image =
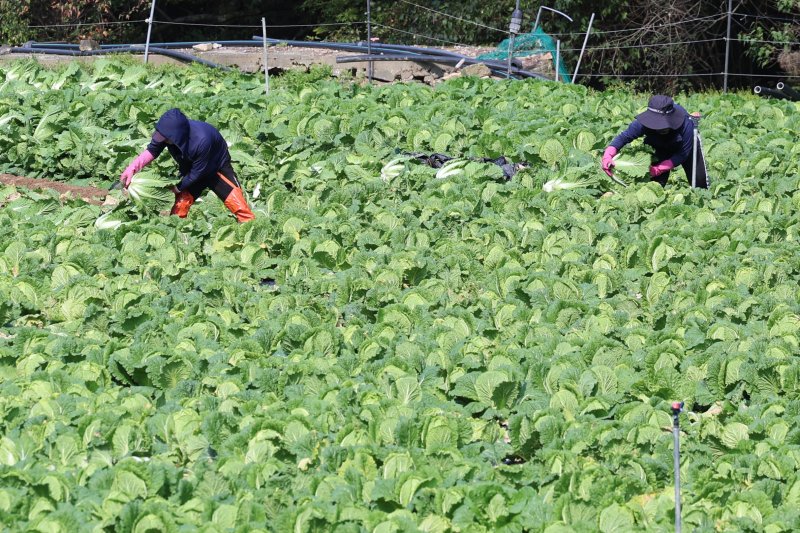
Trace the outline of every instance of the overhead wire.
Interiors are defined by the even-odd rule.
[[[745,13],[736,13],[735,15],[738,17],[758,19],[777,21],[787,22],[796,24],[800,24],[800,19],[796,18],[790,18],[780,17],[761,15],[756,15]]]
[[[659,31],[664,28],[701,22],[713,19],[718,19],[714,22],[724,20],[727,15],[711,15],[707,16],[701,17],[657,25],[659,26],[651,31]],[[593,35],[608,35],[626,33],[633,33],[641,31],[648,28],[639,27],[637,28],[631,28],[615,30],[594,30],[590,33]],[[583,36],[587,32],[569,32],[567,33],[547,33],[552,37]]]
[[[141,20],[120,21],[98,22],[75,23],[65,24],[37,25],[27,25],[28,28],[44,29],[53,28],[73,27],[94,26],[119,25],[143,23],[147,22],[146,18]]]
[[[776,41],[768,40],[746,39],[730,39],[733,41],[752,44],[768,44],[793,45],[800,45],[800,42],[794,41]]]
[[[713,42],[725,41],[725,38],[715,38],[709,39],[687,41],[679,41],[663,43],[659,43],[619,46],[609,46],[587,47],[585,51],[596,50],[614,50],[627,49],[650,48],[656,48],[680,45],[697,44]],[[580,48],[561,48],[561,51],[580,51]]]
[[[425,35],[407,31],[396,28],[386,25],[378,23],[372,23],[372,27],[379,27],[387,29],[398,32],[404,34],[413,36],[417,38],[421,38],[442,43],[465,47],[469,47],[466,44],[448,40]]]
[[[408,0],[398,0],[401,2],[426,11],[442,16],[456,20],[487,29],[501,33],[507,34],[511,33],[507,30],[493,27],[478,22],[453,15],[414,3]]]
[[[660,74],[626,74],[604,73],[580,73],[579,71],[578,76],[589,77],[605,77],[628,78],[655,78],[670,77],[677,78],[713,76],[723,75],[725,73],[719,72],[697,73],[690,73],[674,74],[670,73]]]
[[[181,22],[154,20],[152,24],[159,24],[185,26],[224,28],[254,28],[261,29],[263,25],[246,25],[224,24],[198,23]],[[354,22],[330,23],[308,24],[285,24],[267,25],[266,28],[296,28],[305,27],[342,26],[365,25],[367,22],[359,21]]]
[[[729,71],[728,76],[737,77],[763,78],[778,78],[782,79],[787,78],[800,78],[800,75],[780,74],[782,75],[766,74],[762,74],[730,73]]]

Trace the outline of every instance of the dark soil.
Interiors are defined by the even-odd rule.
[[[62,200],[73,198],[81,199],[91,204],[98,205],[102,205],[110,192],[104,189],[93,187],[71,185],[59,182],[43,179],[28,178],[6,174],[0,174],[0,184],[7,185],[33,190],[53,190],[57,192]]]

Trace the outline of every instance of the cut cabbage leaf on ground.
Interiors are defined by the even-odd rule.
[[[406,163],[410,158],[406,156],[393,159],[382,168],[380,176],[383,182],[388,182],[401,175],[406,168]]]
[[[444,179],[461,174],[464,170],[469,161],[464,159],[453,159],[444,164],[435,174],[436,179]]]
[[[98,217],[95,223],[95,227],[98,229],[116,229],[123,225],[128,223],[129,221],[117,211],[111,211]]]
[[[591,179],[587,179],[574,181],[570,181],[566,178],[558,178],[546,182],[543,186],[543,190],[546,192],[551,192],[561,190],[587,188],[597,183],[597,180]]]

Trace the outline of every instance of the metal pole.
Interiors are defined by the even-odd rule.
[[[581,62],[583,56],[585,52],[594,18],[595,18],[595,13],[592,13],[590,19],[584,41],[581,50],[572,79],[572,83],[574,84],[576,80]]]
[[[703,164],[705,176],[704,187],[706,188],[710,188],[710,184],[706,162],[703,153],[703,147],[702,136],[699,130],[699,126],[702,116],[698,111],[690,115],[695,127],[694,132],[694,137],[695,143],[694,147],[695,151],[693,158],[693,187],[696,186],[696,171],[698,162]]]
[[[512,61],[515,48],[515,42],[516,34],[521,30],[522,14],[520,7],[520,0],[517,0],[515,9],[512,15],[511,22],[509,27],[510,35],[509,48],[507,62],[507,76],[510,80],[511,76]]]
[[[696,187],[697,162],[698,148],[698,135],[697,124],[695,124],[695,128],[693,130],[693,153],[692,184],[692,188]]]
[[[727,93],[728,81],[729,60],[730,50],[731,30],[732,14],[732,1],[734,0],[729,0],[728,4],[727,21],[726,43],[725,56],[724,73],[723,92]]]
[[[516,36],[513,32],[510,36],[509,48],[508,52],[507,65],[507,78],[511,78],[512,61],[515,43],[515,38]]]
[[[267,41],[266,20],[263,16],[262,18],[263,47],[263,58],[265,81],[265,94],[269,95],[269,85],[268,62],[268,46]]]
[[[560,56],[560,40],[556,40],[556,46],[555,69],[555,81],[559,81]]]
[[[538,27],[540,19],[542,8],[544,6],[540,6],[537,12],[537,14],[533,27],[532,33],[536,33],[535,32]]]
[[[675,529],[676,533],[681,533],[681,497],[680,474],[680,439],[679,416],[685,403],[681,402],[675,402],[672,404],[673,422],[674,452],[673,456],[674,462],[675,498]]]
[[[151,38],[151,33],[154,15],[156,0],[152,0],[151,8],[149,17],[146,21],[148,25],[145,47],[144,58],[144,63],[147,64],[149,55],[149,46]]]
[[[371,55],[372,54],[371,47],[371,40],[372,36],[371,31],[371,0],[367,0],[367,42],[368,54]],[[374,63],[372,61],[368,61],[368,79],[371,84],[373,80],[373,67]]]
[[[565,13],[555,9],[545,6],[541,6],[537,12],[537,16],[533,28],[532,33],[535,32],[538,27],[542,10],[544,9],[553,12],[566,18],[571,22],[574,20]]]

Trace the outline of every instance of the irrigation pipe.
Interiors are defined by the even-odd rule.
[[[47,48],[41,48],[24,46],[22,47],[12,48],[8,53],[21,54],[30,54],[53,55],[77,57],[100,56],[112,54],[133,53],[141,53],[144,47],[138,46],[131,46],[108,49],[82,51],[73,49]],[[196,57],[192,55],[158,47],[150,47],[151,52],[166,56],[184,62],[195,62],[207,66],[224,70],[230,70],[229,68],[201,58]]]
[[[367,48],[366,44],[356,43],[330,42],[323,41],[319,42],[268,38],[267,45],[272,46],[284,44],[289,46],[311,48],[330,49],[354,52],[365,52]],[[374,51],[385,52],[395,52],[399,51],[411,53],[444,56],[461,59],[473,59],[468,56],[458,53],[440,49],[408,45],[373,43],[371,47]],[[189,48],[195,45],[210,42],[226,46],[254,47],[261,46],[263,40],[263,36],[254,36],[249,40],[194,41],[151,43],[151,46],[164,49],[177,48]],[[63,43],[43,43],[32,41],[25,44],[26,47],[48,49],[52,48],[63,49],[79,49],[79,45]],[[143,45],[136,43],[118,44],[101,45],[102,50],[109,50]]]
[[[501,61],[483,61],[461,54],[435,49],[402,45],[380,44],[373,44],[371,48],[378,53],[344,58],[337,58],[337,63],[342,63],[368,61],[394,61],[399,60],[436,62],[452,64],[456,64],[463,61],[464,64],[484,64],[494,71],[506,68]],[[328,49],[354,53],[365,52],[367,48],[364,44],[358,43],[354,44],[350,43],[319,42],[297,41],[272,39],[267,40],[272,45],[285,44],[293,46]],[[523,77],[550,80],[544,76],[520,69],[515,69],[511,72]],[[258,41],[263,39],[258,36],[253,36],[253,40]]]
[[[783,82],[778,82],[776,85],[776,89],[780,91],[786,95],[794,101],[800,101],[800,93],[792,87],[788,85]]]
[[[367,51],[367,45],[360,43],[317,42],[267,38],[267,46],[275,46],[284,44],[290,46],[309,48],[334,50],[357,53]],[[433,54],[461,59],[472,59],[465,55],[442,50],[404,45],[372,44],[373,50],[380,52],[394,52],[401,51],[420,55]],[[25,44],[25,48],[41,50],[59,49],[64,50],[79,50],[79,45],[59,43],[39,43],[34,41]],[[225,46],[258,47],[263,46],[263,36],[253,36],[251,40],[213,41],[218,44]],[[212,41],[183,41],[168,43],[151,43],[151,47],[162,49],[189,48],[197,44],[207,43]],[[112,45],[101,45],[101,50],[116,50],[126,48],[144,46],[140,44],[114,44]]]
[[[791,100],[789,96],[780,91],[760,86],[756,86],[753,88],[753,92],[758,95],[764,97],[770,97],[778,99]]]
[[[371,47],[374,51],[384,55],[373,54],[370,60],[377,61],[397,60],[405,56],[406,60],[436,62],[450,64],[456,64],[463,61],[464,64],[484,64],[493,70],[504,69],[505,65],[498,61],[482,61],[462,54],[431,48],[389,44],[373,44]],[[116,53],[140,52],[143,47],[135,44],[103,45],[100,50],[88,51],[79,51],[78,45],[55,43],[44,43],[28,42],[24,47],[12,49],[13,53],[30,53],[75,56],[86,56]],[[268,38],[265,43],[272,46],[283,44],[299,47],[323,49],[354,53],[364,53],[369,48],[363,43],[318,42],[274,39]],[[208,41],[185,41],[170,43],[151,43],[151,51],[183,61],[191,61],[217,68],[228,69],[213,62],[188,54],[169,49],[185,48]],[[225,46],[240,46],[255,47],[264,44],[264,36],[253,36],[250,41],[235,40],[217,42]],[[513,69],[511,73],[527,78],[550,79],[539,74],[519,69]],[[342,63],[356,61],[350,58],[337,58],[337,62]]]

